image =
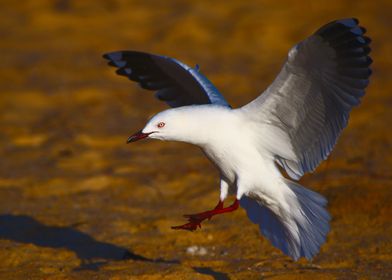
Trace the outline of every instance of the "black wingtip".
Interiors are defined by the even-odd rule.
[[[110,66],[114,67],[118,67],[112,60],[108,59],[109,61],[107,64]]]
[[[369,45],[372,41],[372,39],[371,38],[367,36],[363,36],[363,38],[365,41],[366,45]]]
[[[368,66],[369,66],[373,63],[373,59],[371,57],[367,57],[368,62]]]
[[[102,55],[103,58],[109,60],[121,60],[123,56],[123,51],[112,51],[114,52],[109,52]]]
[[[359,20],[357,18],[353,17],[349,18],[347,18],[339,20],[337,20],[337,22],[347,26],[348,27],[353,27],[359,24]]]
[[[114,54],[114,53],[118,53],[116,52],[108,52],[103,54],[102,53],[102,57],[107,60],[112,60],[114,59],[110,56]]]

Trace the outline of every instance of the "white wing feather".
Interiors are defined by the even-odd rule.
[[[344,19],[329,23],[320,29],[313,35],[291,49],[286,62],[276,79],[264,93],[252,102],[241,108],[250,120],[260,123],[259,135],[260,139],[268,135],[272,140],[268,148],[275,156],[277,162],[284,167],[289,176],[297,180],[306,172],[312,171],[326,158],[333,148],[342,129],[347,125],[349,113],[353,106],[358,105],[368,83],[368,79],[371,73],[369,66],[372,62],[368,54],[371,50],[368,46],[370,39],[363,36],[365,30],[358,26],[357,19]],[[274,140],[280,138],[280,145],[276,144]]]

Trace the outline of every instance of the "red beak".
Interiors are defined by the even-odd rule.
[[[140,131],[132,135],[128,138],[127,143],[129,143],[137,141],[143,139],[147,137],[152,133],[154,132],[147,133],[143,133],[141,129]]]

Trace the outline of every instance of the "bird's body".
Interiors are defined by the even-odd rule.
[[[314,170],[330,153],[341,131],[347,124],[350,110],[353,106],[358,105],[367,85],[370,74],[369,39],[363,36],[365,30],[358,26],[357,19],[345,19],[328,23],[307,39],[292,48],[280,73],[268,89],[256,99],[240,108],[232,109],[212,84],[199,71],[171,58],[130,51],[109,53],[105,56],[113,66],[119,67],[118,73],[138,82],[146,89],[157,90],[156,97],[173,107],[154,116],[143,129],[129,138],[128,142],[149,138],[187,142],[199,146],[220,172],[221,177],[219,202],[215,209],[194,215],[187,215],[189,222],[174,229],[195,230],[203,221],[215,215],[233,211],[240,205],[245,209],[250,220],[259,225],[262,233],[271,243],[296,260],[301,257],[312,258],[325,241],[329,228],[330,217],[326,207],[327,202],[324,197],[283,176],[277,165],[281,165],[291,179],[298,180],[303,174]],[[231,206],[223,208],[223,202],[229,194],[235,195],[236,199]]]
[[[247,193],[252,190],[252,185],[264,185],[267,190],[269,181],[273,182],[281,176],[275,165],[273,155],[261,144],[258,141],[260,132],[262,136],[262,129],[254,130],[255,124],[250,120],[246,116],[241,109],[232,109],[224,108],[212,105],[189,106],[187,112],[190,116],[195,116],[195,122],[198,126],[191,129],[198,132],[199,141],[192,143],[198,145],[219,170],[221,175],[221,179],[227,183],[231,188],[232,192],[240,199],[243,193]],[[239,185],[240,181],[244,181],[244,185]],[[193,140],[189,140],[185,142],[190,142]]]

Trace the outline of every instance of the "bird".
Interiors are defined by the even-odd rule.
[[[171,227],[176,230],[186,230],[193,231],[201,227],[201,223],[217,215],[234,211],[240,207],[244,209],[250,221],[258,225],[262,235],[285,254],[296,261],[302,257],[312,260],[326,240],[330,227],[331,217],[327,209],[327,199],[320,194],[301,185],[298,181],[305,173],[313,172],[320,163],[328,157],[342,131],[348,124],[349,114],[353,107],[359,105],[368,85],[371,73],[370,38],[364,35],[366,31],[356,18],[346,18],[333,21],[321,27],[311,35],[291,48],[285,62],[276,78],[263,93],[250,102],[238,108],[232,108],[214,85],[202,74],[198,65],[191,67],[173,58],[137,51],[114,51],[103,55],[110,65],[117,68],[116,73],[138,83],[143,89],[155,91],[155,97],[171,107],[151,117],[143,129],[130,136],[127,143],[145,139],[186,142],[198,146],[220,172],[220,193],[218,203],[212,210],[186,216],[187,224]],[[229,194],[235,196],[234,202],[225,208],[224,203]]]

